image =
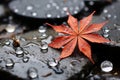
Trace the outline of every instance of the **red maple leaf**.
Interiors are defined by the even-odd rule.
[[[69,14],[68,20],[67,22],[69,26],[69,27],[64,25],[60,25],[58,26],[52,25],[48,23],[47,24],[53,28],[56,32],[59,32],[65,34],[64,36],[60,36],[54,39],[49,45],[51,47],[56,48],[60,48],[64,46],[64,47],[60,56],[60,59],[70,56],[74,50],[77,44],[79,49],[85,56],[87,56],[88,57],[90,61],[94,63],[94,62],[91,55],[91,49],[90,45],[85,41],[87,40],[91,42],[100,43],[110,42],[108,41],[110,40],[103,38],[105,37],[103,37],[96,33],[95,32],[99,31],[106,23],[106,22],[91,24],[90,23],[92,19],[93,15],[96,12],[94,11],[93,13],[86,17],[81,20],[80,21],[78,24],[78,20],[71,15]]]

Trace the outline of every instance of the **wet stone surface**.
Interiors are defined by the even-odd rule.
[[[68,9],[71,14],[76,14],[82,10],[84,6],[84,4],[83,0],[66,0],[68,1],[64,0],[35,0],[37,1],[31,0],[15,0],[11,2],[9,6],[11,7],[9,8],[17,14],[24,16],[36,18],[45,18],[43,19],[48,18],[58,18],[65,17],[69,14],[68,13],[67,11]]]
[[[93,22],[97,22],[95,21],[99,22],[97,21],[101,22],[105,21],[109,21],[102,30],[101,34],[105,37],[111,40],[112,41],[113,41],[110,45],[116,46],[120,46],[120,35],[119,37],[120,33],[120,17],[119,19],[120,15],[120,9],[119,11],[120,1],[117,1],[113,3],[112,4],[105,7],[102,12],[100,16],[95,18]]]
[[[119,69],[116,68],[114,68],[114,70],[112,70],[113,69],[113,66],[115,67],[112,62],[106,60],[106,61],[104,61],[101,63],[101,66],[104,65],[104,67],[102,67],[100,68],[99,66],[94,67],[93,70],[90,72],[90,74],[85,78],[85,80],[120,80],[120,75],[119,74],[120,74],[120,72]],[[105,66],[105,65],[107,65]],[[105,68],[106,67],[106,68]]]
[[[34,33],[35,37],[36,36],[38,37],[35,39],[32,38],[32,34],[31,36],[30,33],[27,33],[23,35],[19,36],[20,37],[21,37],[19,41],[20,41],[20,47],[14,47],[12,43],[14,42],[11,40],[7,40],[7,43],[5,44],[4,44],[6,41],[3,42],[3,44],[0,49],[0,57],[1,61],[0,63],[0,67],[2,67],[2,71],[3,70],[21,78],[24,79],[33,80],[31,79],[40,80],[66,80],[73,76],[81,71],[83,66],[84,66],[89,62],[88,59],[83,56],[78,55],[64,59],[60,61],[59,61],[55,59],[59,57],[61,51],[60,50],[56,50],[49,47],[48,48],[48,43],[50,43],[52,38],[50,35],[52,32],[52,30],[50,31],[48,37],[44,39],[40,39],[39,36],[35,35],[38,33],[40,34],[38,30],[37,29]],[[8,45],[8,41],[10,41],[9,45]],[[81,61],[80,59],[84,59],[83,58],[85,59]],[[27,36],[28,34],[30,35],[29,37]],[[42,50],[48,50],[46,51],[42,52],[44,51]],[[24,39],[22,38],[23,36],[24,38]],[[48,32],[47,33],[48,35]]]
[[[72,56],[69,57],[60,61],[58,61],[58,57],[60,56],[61,49],[57,50],[57,49],[50,48],[48,45],[56,36],[60,36],[64,34],[62,34],[54,32],[51,28],[45,25],[39,25],[40,22],[38,22],[38,28],[33,30],[33,27],[35,23],[31,21],[29,23],[30,26],[27,25],[26,28],[32,28],[31,30],[27,31],[24,33],[19,35],[17,34],[14,39],[1,39],[0,42],[0,71],[6,72],[21,78],[23,79],[19,79],[16,80],[20,80],[24,79],[27,80],[120,80],[120,75],[119,68],[117,71],[116,65],[119,65],[119,56],[118,56],[120,49],[119,50],[120,43],[119,45],[120,40],[119,33],[120,32],[119,25],[120,18],[118,18],[120,13],[119,14],[119,9],[120,1],[119,1],[112,3],[104,8],[101,5],[102,9],[102,11],[100,7],[101,12],[99,15],[93,16],[93,22],[101,22],[105,20],[109,20],[110,21],[100,32],[101,35],[115,42],[110,44],[113,45],[118,46],[117,48],[115,47],[110,47],[107,43],[107,45],[102,44],[104,45],[101,46],[97,44],[97,46],[91,44],[92,51],[93,55],[92,54],[93,58],[98,58],[94,60],[97,62],[98,61],[93,68],[90,67],[93,66],[88,60],[85,56],[81,55],[83,53],[79,53],[76,49]],[[67,11],[67,7],[71,14],[76,14],[81,11],[82,8],[83,10],[84,16],[80,15],[76,17],[79,18],[86,16],[85,15],[90,13],[90,11],[94,9],[93,7],[97,8],[96,3],[99,4],[99,2],[93,0],[91,1],[87,1],[89,6],[85,6],[84,2],[81,0],[43,0],[35,0],[37,1],[31,0],[11,0],[10,4],[9,2],[9,7],[14,13],[18,14],[17,16],[29,17],[34,18],[38,18],[41,20],[40,18],[60,18],[65,17],[68,15]],[[0,25],[0,30],[1,34],[3,32],[7,34],[16,33],[14,34],[22,32],[21,29],[25,29],[23,28],[24,23],[18,22],[15,26],[13,20],[14,19],[13,15],[10,15],[0,20],[8,23],[4,25]],[[98,0],[101,2],[107,1],[105,0]],[[67,23],[63,21],[63,24],[67,25]],[[3,35],[2,37],[4,38],[3,36],[10,36],[8,35]],[[101,62],[99,66],[98,65],[96,66],[100,62]],[[10,78],[6,80],[10,80],[12,78]],[[91,68],[91,69],[90,70],[87,68]],[[57,23],[52,22],[55,24]],[[93,56],[96,55],[95,57]]]

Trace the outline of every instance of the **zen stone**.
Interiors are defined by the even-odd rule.
[[[20,15],[28,17],[37,18],[59,18],[66,17],[68,14],[68,10],[72,15],[76,14],[82,10],[84,6],[84,4],[83,0],[34,0],[36,1],[32,0],[14,0],[10,2],[9,6],[12,11],[17,14]]]

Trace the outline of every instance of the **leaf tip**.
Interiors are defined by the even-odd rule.
[[[92,59],[89,60],[94,64],[95,64],[94,60]]]
[[[52,27],[54,25],[52,25],[48,23],[44,23],[47,25]]]
[[[94,11],[93,10],[92,15],[95,14],[96,11]]]

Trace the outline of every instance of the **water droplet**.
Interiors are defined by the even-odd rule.
[[[104,32],[107,33],[111,30],[108,29],[105,29]]]
[[[39,48],[41,48],[41,52],[46,53],[48,50],[48,46],[47,42],[42,41],[44,42],[41,43],[41,47]]]
[[[109,34],[108,33],[104,33],[103,35],[105,38],[109,37]]]
[[[47,49],[48,47],[48,46],[47,42],[44,42],[44,40],[41,44],[41,49]]]
[[[32,10],[33,8],[33,6],[28,6],[27,5],[26,10]]]
[[[18,13],[20,11],[18,9],[14,9],[14,12]]]
[[[63,11],[67,11],[69,9],[67,7],[63,7]]]
[[[91,0],[89,3],[90,6],[93,6],[94,4],[93,0],[92,2]]]
[[[104,27],[103,31],[105,32],[103,33],[108,33],[110,30],[106,27]]]
[[[109,72],[113,70],[113,66],[112,62],[106,60],[107,61],[103,61],[101,64],[101,70],[105,72]]]
[[[114,15],[114,19],[118,18],[116,17],[118,16]]]
[[[16,56],[19,57],[19,58],[24,56],[24,52],[22,48],[21,47],[17,47],[16,52]]]
[[[46,31],[46,27],[44,26],[40,26],[38,31],[41,33],[45,33]]]
[[[108,9],[107,11],[106,9],[102,12],[107,13],[108,13]]]
[[[51,14],[47,14],[47,18],[51,18],[53,16]]]
[[[25,56],[25,58],[24,56],[22,60],[25,64],[26,63],[29,61],[29,57]]]
[[[32,67],[33,68],[29,68],[28,71],[28,76],[32,79],[34,79],[38,77],[38,73],[37,69]]]
[[[54,67],[58,65],[58,62],[51,61],[49,62],[48,63],[50,67]]]
[[[108,13],[107,18],[111,18],[111,14],[109,14]]]
[[[36,35],[34,35],[32,39],[34,39],[34,40],[38,39]]]
[[[11,59],[9,58],[5,60],[6,64],[6,68],[11,69],[14,67],[14,61]]]
[[[52,5],[48,4],[46,6],[48,9],[52,7],[50,6]]]
[[[7,45],[10,45],[11,42],[10,41],[6,41],[5,44],[5,45],[9,46]]]
[[[56,6],[58,5],[54,2],[53,1],[52,6]]]
[[[57,18],[60,18],[60,15],[57,15]]]
[[[58,11],[60,8],[59,6],[55,6],[55,7]]]
[[[33,11],[32,16],[37,16],[37,14],[38,13],[34,12]]]
[[[26,12],[23,12],[22,15],[26,15]]]
[[[93,78],[94,76],[94,80],[100,80],[102,78],[98,75],[94,75]]]
[[[79,12],[76,10],[75,9],[74,14],[77,14]]]
[[[87,7],[84,8],[85,11],[89,11],[89,8]]]
[[[15,25],[7,24],[9,25],[5,28],[7,32],[11,33],[15,31],[16,27]]]
[[[8,18],[9,20],[13,20],[13,16],[9,16]]]
[[[68,9],[72,12],[73,11],[73,7],[71,7]]]
[[[79,6],[76,6],[75,9],[76,10],[78,11],[79,10]]]
[[[45,33],[41,33],[40,36],[41,39],[43,39],[47,37],[47,34]]]
[[[53,59],[52,61],[48,61],[48,65],[50,69],[51,68],[56,74],[62,74],[64,72],[60,67],[59,69],[59,64],[58,60]]]

